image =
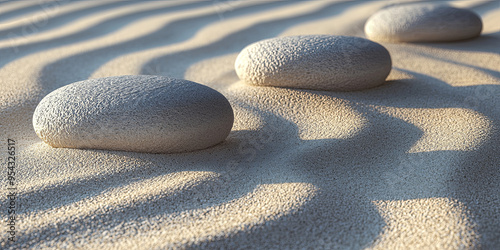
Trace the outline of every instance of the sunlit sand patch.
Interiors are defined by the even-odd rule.
[[[395,201],[382,200],[373,202],[386,223],[383,231],[370,249],[426,249],[430,248],[443,249],[473,249],[479,243],[479,237],[476,226],[473,221],[472,216],[465,205],[456,200],[448,198],[426,198],[422,199],[418,199]]]
[[[135,204],[143,202],[151,202],[157,199],[173,195],[184,189],[190,189],[197,185],[209,182],[213,182],[219,175],[213,172],[203,171],[183,171],[159,176],[143,180],[138,180],[129,184],[108,189],[93,197],[85,198],[79,201],[46,210],[36,211],[25,215],[23,221],[25,228],[24,235],[50,226],[54,223],[61,223],[70,220],[80,220],[91,216],[109,211],[117,210],[132,206]]]
[[[334,139],[345,139],[354,137],[368,125],[368,120],[360,113],[351,107],[352,104],[345,100],[334,98],[327,98],[320,96],[306,94],[301,96],[293,96],[293,102],[297,104],[292,112],[285,110],[283,115],[296,124],[299,130],[299,138],[303,140]],[[293,114],[295,115],[287,117],[285,114]]]
[[[239,81],[239,79],[235,72],[234,64],[237,57],[239,53],[233,53],[225,55],[211,58],[193,64],[187,69],[184,75],[185,79],[195,81],[211,87],[216,88],[221,91],[225,88],[229,87],[233,83]]]
[[[464,51],[451,48],[450,49],[435,47],[425,44],[383,44],[391,52],[391,56],[393,63],[393,68],[419,73],[439,80],[447,83],[448,85],[456,87],[472,85],[474,83],[482,84],[495,82],[500,83],[500,75],[496,72],[499,70],[500,56],[496,53],[492,52],[470,51]],[[456,43],[451,46],[458,46]],[[436,45],[441,47],[441,44]]]
[[[262,128],[266,123],[263,117],[255,110],[251,110],[242,106],[237,103],[232,106],[235,117],[235,121],[233,125],[232,131],[249,130],[257,130]]]
[[[415,76],[412,75],[408,73],[397,68],[395,68],[393,67],[391,71],[386,80],[387,82],[389,81],[400,80],[411,79],[415,79]]]
[[[127,248],[139,245],[144,248],[190,246],[204,242],[229,237],[243,231],[248,231],[261,226],[267,225],[285,216],[296,213],[304,206],[307,206],[307,202],[315,197],[318,189],[310,183],[281,183],[277,184],[266,184],[260,185],[250,193],[238,199],[212,207],[182,212],[178,214],[165,215],[162,220],[151,219],[141,223],[141,227],[148,230],[134,231],[119,227],[104,231],[93,232],[96,236],[106,234],[105,238],[86,237],[82,242],[89,248],[100,247],[106,247]],[[121,237],[117,241],[114,235],[118,233]],[[72,241],[73,246],[78,246],[78,241]],[[124,226],[135,228],[140,225],[132,225]]]
[[[448,49],[442,48],[429,48],[424,45],[415,45],[417,46],[407,47],[404,52],[398,52],[398,54],[403,54],[410,53],[414,55],[413,59],[415,63],[420,62],[423,60],[429,61],[426,63],[432,63],[433,67],[439,67],[439,70],[444,70],[454,77],[449,79],[452,86],[463,86],[455,83],[458,82],[468,81],[471,86],[475,83],[480,84],[495,81],[500,84],[500,73],[498,72],[500,69],[500,55],[494,52],[460,51],[452,48]],[[498,50],[500,53],[500,48]]]
[[[40,191],[47,194],[42,196],[49,200],[49,195],[56,195],[51,190],[62,190],[57,193],[65,194],[72,199],[76,199],[81,189],[77,191],[73,189],[77,186],[91,193],[100,188],[94,184],[98,183],[107,186],[113,186],[120,182],[128,180],[136,176],[145,176],[154,171],[158,172],[165,171],[169,171],[168,166],[162,168],[148,159],[141,159],[138,155],[144,157],[145,154],[127,152],[71,149],[63,148],[53,148],[39,139],[29,142],[29,145],[19,148],[19,155],[18,162],[20,166],[29,166],[18,169],[18,174],[24,177],[19,181],[18,191],[20,195],[36,193]],[[31,203],[29,209],[36,204]]]
[[[424,135],[410,148],[409,153],[427,152],[445,150],[470,151],[478,148],[484,141],[488,139],[493,128],[493,123],[489,118],[482,114],[472,110],[461,108],[442,108],[436,109],[414,108],[398,108],[374,107],[379,111],[413,124],[424,132]]]
[[[483,34],[487,35],[490,34],[500,32],[500,26],[497,24],[500,23],[500,9],[496,8],[498,9],[493,9],[490,11],[483,17],[482,18],[485,25],[483,30]]]
[[[245,102],[262,110],[276,114],[297,126],[299,138],[303,140],[332,139],[344,139],[353,137],[363,129],[367,124],[367,119],[360,113],[352,108],[353,104],[348,101],[342,99],[321,94],[321,92],[297,89],[251,86],[240,81],[230,86],[226,91],[230,94],[237,97],[239,101]]]

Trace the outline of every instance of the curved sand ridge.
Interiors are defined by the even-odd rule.
[[[477,13],[483,18],[483,34],[478,38],[462,42],[433,44],[381,44],[391,52],[393,67],[385,85],[370,90],[346,93],[248,86],[240,82],[234,70],[234,61],[239,51],[252,42],[278,36],[318,34],[364,36],[362,22],[386,3],[315,1],[311,2],[187,3],[183,7],[165,6],[165,16],[138,2],[137,16],[129,5],[105,10],[109,14],[85,12],[78,19],[49,17],[44,31],[18,39],[24,44],[17,53],[10,47],[10,39],[3,40],[0,58],[0,102],[1,140],[16,139],[17,145],[18,203],[23,205],[18,222],[18,247],[181,247],[336,248],[411,248],[440,246],[453,249],[478,247],[492,248],[498,244],[499,184],[498,156],[500,115],[498,111],[499,69],[498,28],[500,9],[494,1],[461,1],[456,3]],[[235,111],[235,125],[227,140],[216,147],[186,154],[160,155],[100,150],[54,149],[40,141],[30,125],[33,111],[44,95],[65,84],[89,78],[129,74],[167,75],[203,83],[219,91],[228,98]],[[96,24],[110,20],[103,29],[81,26],[89,19]],[[47,32],[59,33],[61,37],[42,43]],[[21,4],[13,1],[1,3],[0,7]],[[2,248],[11,248],[2,238]]]

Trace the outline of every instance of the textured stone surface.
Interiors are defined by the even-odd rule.
[[[191,151],[206,148],[221,142],[228,136],[233,124],[233,111],[227,99],[220,93],[206,86],[189,81],[157,76],[117,76],[82,81],[67,85],[52,92],[42,99],[35,111],[33,117],[33,126],[38,136],[48,144],[54,147],[105,149],[157,153],[167,153]]]
[[[391,69],[391,60],[389,52],[381,45],[359,37],[320,35],[280,37],[261,41],[252,44],[243,49],[238,56],[235,63],[236,72],[240,79],[249,84],[267,86],[299,88],[338,91],[348,91],[365,89],[381,85],[385,80]]]
[[[368,19],[365,25],[365,33],[368,38],[376,41],[395,42],[440,42],[455,41],[472,38],[479,36],[482,29],[482,22],[480,17],[473,12],[465,9],[459,9],[445,5],[422,3],[420,4],[410,4],[385,8],[377,12]]]

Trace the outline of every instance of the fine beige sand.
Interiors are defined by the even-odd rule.
[[[364,37],[363,29],[366,19],[380,8],[400,1],[203,1],[199,2],[185,1],[62,1],[0,1],[0,99],[1,211],[2,219],[0,248],[149,249],[205,247],[216,248],[267,248],[405,249],[440,248],[444,249],[497,248],[500,244],[500,8],[498,1],[450,1],[452,5],[472,10],[482,17],[484,28],[480,38],[453,43],[383,44],[391,53],[393,68],[385,84],[377,88],[354,92],[335,92],[252,86],[240,82],[234,70],[234,62],[240,50],[250,43],[278,36],[313,34],[346,35]],[[151,154],[117,151],[52,148],[37,137],[32,126],[33,111],[42,97],[57,88],[76,81],[108,76],[137,74],[163,75],[195,81],[216,89],[227,97],[235,111],[235,124],[226,141],[209,149],[183,154]],[[8,242],[8,187],[16,187],[16,243]],[[15,186],[7,183],[8,139],[15,140]]]

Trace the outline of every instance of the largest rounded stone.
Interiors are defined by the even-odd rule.
[[[42,99],[33,114],[33,126],[38,136],[45,142],[54,147],[119,150],[154,153],[170,153],[191,151],[206,148],[222,142],[228,136],[233,124],[233,112],[230,104],[222,94],[206,86],[189,81],[159,76],[117,76],[82,81],[67,85],[52,92]]]

